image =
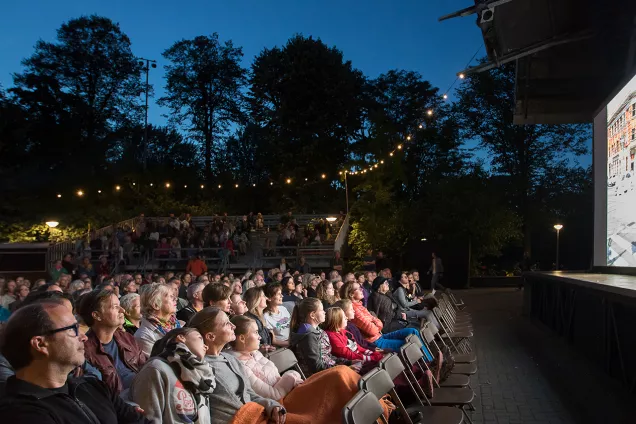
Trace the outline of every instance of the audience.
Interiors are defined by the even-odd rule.
[[[141,315],[141,304],[140,295],[136,293],[130,293],[120,298],[120,305],[124,311],[124,322],[123,326],[124,330],[133,336],[139,328],[142,316]]]
[[[3,395],[0,399],[0,415],[5,423],[60,423],[77,424],[89,422],[99,422],[104,424],[149,423],[140,410],[127,404],[100,381],[93,378],[68,378],[71,371],[84,363],[86,337],[79,332],[79,325],[71,312],[59,301],[49,301],[22,307],[10,318],[4,330],[1,352],[15,370],[15,375],[8,378]],[[69,403],[69,397],[75,401]]]
[[[203,304],[207,307],[210,306],[217,307],[227,313],[231,312],[230,311],[230,296],[232,293],[232,289],[224,284],[220,284],[216,283],[214,284],[210,284],[205,287],[202,293]]]
[[[154,422],[166,424],[189,423],[205,424],[211,422],[209,397],[217,384],[212,369],[204,360],[207,349],[199,332],[194,328],[178,328],[170,331],[154,345],[151,358],[135,378],[131,388],[132,400],[144,410],[146,418]]]
[[[139,328],[134,335],[146,356],[150,355],[153,346],[155,342],[163,337],[171,330],[175,328],[180,328],[185,324],[176,318],[176,301],[172,289],[162,284],[154,284],[141,293],[141,309],[142,317]]]
[[[277,283],[273,283],[266,286],[264,293],[267,299],[267,306],[264,311],[263,316],[267,327],[273,334],[272,344],[278,347],[285,347],[289,346],[289,337],[291,316],[287,308],[283,307],[282,286]]]
[[[183,322],[188,323],[191,318],[197,312],[204,308],[203,296],[202,294],[206,284],[199,282],[195,283],[190,283],[187,289],[186,293],[189,303],[186,307],[177,312],[177,318]]]
[[[86,360],[100,371],[103,381],[113,393],[118,394],[125,390],[129,389],[134,378],[146,361],[147,357],[137,344],[134,337],[122,329],[124,322],[124,310],[120,305],[120,301],[112,291],[103,290],[101,291],[94,291],[83,296],[81,300],[79,313],[84,321],[90,328],[86,335],[84,344]]]
[[[265,351],[272,350],[276,349],[272,346],[273,340],[273,336],[269,329],[266,328],[267,324],[262,313],[267,306],[267,300],[262,287],[255,287],[245,291],[244,298],[248,310],[244,315],[252,319],[256,322],[261,340],[261,349]]]

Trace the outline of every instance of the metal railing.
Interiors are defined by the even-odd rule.
[[[333,248],[334,252],[337,251],[341,251],[342,247],[346,244],[349,228],[349,215],[347,215],[344,220],[340,228],[337,236],[335,240]]]

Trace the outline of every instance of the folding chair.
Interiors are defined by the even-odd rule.
[[[450,374],[444,382],[440,382],[433,376],[434,381],[437,387],[470,387],[470,379],[469,375],[476,373],[476,367],[474,372],[469,372],[472,370],[463,366],[467,364],[454,363],[455,364]],[[420,349],[423,346],[421,340],[412,334],[405,339],[405,343],[412,343]],[[427,369],[431,371],[434,374],[427,362],[426,362],[422,356],[422,361]],[[426,347],[432,352],[433,350],[427,345]],[[437,350],[441,351],[438,346],[436,346]],[[430,332],[431,332],[427,329],[425,330]]]
[[[463,412],[468,422],[472,424],[472,420],[464,409],[467,405],[471,410],[475,410],[472,405],[475,395],[471,389],[467,388],[444,387],[435,389],[432,397],[428,398],[410,368],[416,365],[422,369],[420,362],[424,355],[420,348],[414,344],[409,343],[404,345],[400,349],[400,357],[404,363],[405,375],[411,380],[412,384],[416,389],[416,394],[426,400],[429,405],[434,406],[456,406]]]
[[[343,422],[346,424],[371,424],[376,423],[379,418],[385,424],[389,423],[383,415],[384,411],[377,397],[372,393],[365,391],[359,391],[345,406],[342,411],[343,417]]]
[[[294,353],[290,349],[284,348],[270,353],[267,358],[274,363],[278,370],[280,374],[292,368],[299,372],[302,378],[306,380],[306,378],[299,365],[296,357]]]
[[[433,311],[444,331],[440,336],[445,339],[448,339],[458,353],[460,353],[460,346],[461,348],[461,353],[468,353],[472,351],[472,348],[468,340],[474,336],[473,331],[456,331],[448,325],[447,319],[445,319],[441,313],[440,309],[437,306]]]
[[[466,307],[462,299],[458,300],[452,292],[450,292],[449,295],[452,301],[454,306],[459,310],[462,310]]]
[[[463,421],[463,415],[461,411],[456,408],[446,407],[437,407],[417,405],[409,407],[405,407],[396,390],[393,382],[388,372],[383,369],[378,368],[374,368],[362,377],[359,382],[360,389],[368,391],[372,393],[379,399],[389,393],[404,421],[408,424],[461,424]],[[401,361],[396,356],[395,360],[401,365]]]
[[[437,329],[431,326],[421,329],[422,337],[430,351],[431,349],[431,345],[435,347],[438,351],[442,351],[441,350],[434,337],[437,332]],[[466,354],[452,354],[456,364],[472,363],[476,362],[476,354],[473,352]]]
[[[441,299],[437,302],[440,308],[448,319],[454,323],[459,326],[471,326],[472,317],[467,313],[457,313],[453,308],[448,301],[444,299]]]

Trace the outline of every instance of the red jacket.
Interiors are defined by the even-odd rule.
[[[383,325],[382,321],[370,314],[370,313],[361,302],[352,301],[355,314],[355,318],[351,321],[360,331],[367,341],[374,342],[381,337],[382,333]]]
[[[191,272],[197,277],[198,277],[208,270],[207,266],[203,260],[195,258],[189,261],[186,267],[186,272]]]
[[[104,350],[97,336],[91,330],[86,334],[88,338],[85,343],[85,357],[88,362],[99,370],[102,374],[102,380],[109,388],[113,394],[119,394],[123,389],[122,382],[118,374],[112,359]],[[113,335],[118,347],[119,356],[126,366],[134,372],[138,373],[147,360],[146,356],[138,345],[134,336],[118,328]]]
[[[343,329],[337,332],[331,331],[326,331],[330,341],[332,350],[331,351],[334,356],[350,360],[361,360],[365,362],[374,361],[379,361],[383,356],[381,352],[370,351],[358,346],[354,340],[353,335],[345,329]]]

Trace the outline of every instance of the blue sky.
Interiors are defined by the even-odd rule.
[[[244,50],[244,66],[249,66],[255,56],[264,48],[283,44],[296,33],[318,37],[329,45],[335,45],[344,52],[344,56],[368,76],[374,77],[391,69],[399,68],[418,71],[444,92],[480,45],[484,45],[473,17],[437,22],[439,16],[470,5],[473,0],[416,0],[384,1],[280,0],[233,0],[229,1],[209,0],[170,1],[114,0],[34,0],[26,2],[10,2],[3,6],[3,23],[0,27],[0,83],[6,88],[12,85],[11,73],[21,71],[20,61],[32,53],[37,39],[54,40],[56,30],[64,21],[83,15],[97,14],[113,19],[131,39],[133,52],[139,56],[158,60],[159,67],[151,72],[150,79],[155,88],[157,99],[163,92],[162,52],[177,40],[217,32],[222,40],[230,39]],[[151,102],[149,122],[164,123],[160,110]]]
[[[374,77],[391,69],[416,70],[443,92],[452,84],[458,71],[462,70],[483,42],[474,16],[438,22],[438,17],[474,4],[472,0],[339,0],[207,0],[168,1],[164,0],[33,0],[10,2],[3,6],[3,22],[0,26],[0,84],[7,88],[12,85],[11,74],[21,70],[20,61],[31,54],[37,39],[55,40],[55,31],[64,21],[83,15],[97,14],[108,17],[118,23],[131,40],[133,52],[138,56],[158,60],[158,68],[151,71],[150,82],[154,85],[156,99],[163,94],[163,63],[161,53],[177,40],[217,32],[222,40],[231,40],[244,51],[244,66],[248,67],[254,58],[263,48],[284,45],[288,38],[297,33],[322,39],[326,44],[337,46],[351,62],[367,76]],[[149,114],[149,123],[163,124],[162,111],[151,98]],[[477,57],[485,54],[482,47]]]

